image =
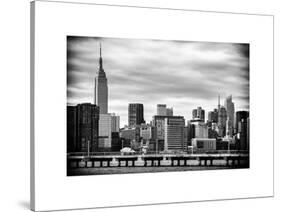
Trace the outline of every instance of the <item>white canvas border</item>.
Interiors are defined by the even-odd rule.
[[[34,82],[35,144],[34,148],[35,156],[34,172],[35,178],[34,188],[35,201],[34,210],[50,210],[146,204],[177,202],[269,196],[273,196],[273,109],[273,85],[273,60],[273,17],[241,14],[210,13],[195,11],[165,10],[146,8],[115,7],[103,5],[69,4],[68,3],[36,1],[35,6],[35,47]],[[66,35],[97,36],[131,38],[145,38],[204,41],[250,43],[250,92],[251,142],[250,169],[242,170],[227,170],[138,174],[71,177],[66,177],[66,118],[65,114],[66,98]],[[135,187],[136,183],[138,188],[128,193],[123,189],[125,185]],[[264,100],[268,103],[267,116],[264,116]],[[264,160],[259,159],[261,153],[265,156]],[[202,183],[197,186],[195,182]],[[266,141],[267,146],[261,141]],[[171,184],[171,178],[175,181]]]

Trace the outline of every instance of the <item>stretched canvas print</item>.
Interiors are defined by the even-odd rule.
[[[67,36],[67,175],[115,174],[130,173],[179,171],[240,168],[249,168],[249,122],[249,44],[186,41],[132,39],[93,37]]]
[[[273,33],[274,23],[272,15],[245,14],[148,7],[112,5],[36,0],[31,3],[31,95],[30,203],[32,211],[40,211],[127,206],[264,197],[273,197],[274,193],[273,116],[273,48],[274,44]]]

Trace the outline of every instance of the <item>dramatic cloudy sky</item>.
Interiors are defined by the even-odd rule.
[[[68,36],[67,43],[67,100],[68,104],[76,104],[86,102],[93,102],[94,96],[94,78],[98,69],[99,47],[100,42],[102,46],[103,65],[108,79],[109,97],[109,112],[120,115],[121,125],[127,124],[128,110],[128,103],[144,103],[144,118],[148,123],[156,112],[156,104],[165,104],[169,107],[173,107],[174,111],[174,115],[183,115],[187,121],[191,118],[192,109],[201,106],[207,112],[218,106],[217,103],[218,94],[221,94],[221,104],[223,104],[225,97],[232,94],[236,112],[237,110],[249,110],[249,44],[199,42],[171,41],[130,39],[108,38],[72,37]]]

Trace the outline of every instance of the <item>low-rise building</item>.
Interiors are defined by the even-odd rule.
[[[211,150],[216,150],[216,139],[212,138],[193,138],[192,141],[192,145],[194,149],[202,150],[206,151]]]

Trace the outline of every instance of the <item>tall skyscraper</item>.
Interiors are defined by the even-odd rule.
[[[190,121],[188,121],[187,124],[187,137],[188,145],[191,145],[191,139],[194,138],[195,138],[195,124],[194,124]]]
[[[199,119],[203,121],[204,123],[205,121],[205,110],[202,109],[202,107],[197,107],[197,109],[193,109],[192,112],[192,118],[195,119]]]
[[[237,111],[236,113],[236,117],[235,130],[237,134],[238,142],[238,146],[237,146],[239,150],[249,150],[249,113],[248,111]]]
[[[234,130],[234,115],[235,111],[234,104],[232,101],[232,95],[228,96],[225,100],[224,107],[225,105],[227,116],[227,120],[226,125],[227,123],[226,130],[226,135],[230,136],[231,137],[233,136]]]
[[[238,142],[238,149],[241,150],[248,150],[248,143],[249,145],[248,136],[248,126],[247,119],[241,119],[243,120],[239,121],[238,126],[238,135],[237,133],[239,141]]]
[[[247,139],[246,137],[247,143],[247,150],[250,150],[250,146],[249,142],[250,136],[250,121],[248,116],[247,121]]]
[[[100,110],[100,114],[107,114],[108,112],[108,88],[106,74],[103,68],[102,54],[101,45],[100,46],[100,51],[99,64],[99,68],[97,74],[97,75],[95,78],[95,92],[94,103],[99,106]]]
[[[112,124],[111,114],[100,114],[99,127],[99,134],[98,145],[99,151],[106,151],[110,149],[111,148]]]
[[[218,121],[218,109],[215,108],[213,111],[208,112],[208,122],[213,123],[217,123]]]
[[[220,94],[218,97],[218,128],[219,132],[218,133],[220,137],[224,137],[226,134],[226,127],[227,115],[226,108],[220,105]]]
[[[143,109],[144,111],[143,104],[137,103],[130,103],[128,107],[128,123],[129,127],[130,127],[142,124],[143,123],[145,123]]]
[[[165,118],[164,140],[164,149],[165,151],[170,150],[182,150],[183,152],[185,145],[186,147],[186,143],[184,139],[184,131],[185,121],[183,117],[179,116],[172,116],[174,117],[169,117]]]
[[[118,116],[113,113],[114,114],[111,114],[112,131],[113,132],[119,132],[120,128],[120,116]]]
[[[242,119],[246,119],[246,121],[249,116],[249,112],[247,111],[237,111],[236,114],[235,129],[237,133],[238,131],[238,127],[239,121],[240,123]]]
[[[108,151],[112,146],[112,133],[115,132],[119,133],[120,119],[120,117],[115,115],[116,114],[112,114],[108,113],[110,114],[100,114],[99,127],[99,150],[104,151]]]
[[[67,106],[67,152],[74,152],[76,151],[77,143],[77,107],[75,106]]]
[[[165,118],[167,118],[167,116],[153,116],[153,119],[152,124],[155,128],[156,126],[156,138],[159,140],[163,140],[164,142],[164,132],[165,122]]]
[[[78,104],[76,107],[76,151],[86,152],[88,149],[88,147],[91,152],[97,151],[98,146],[99,126],[99,107],[95,105],[88,103],[84,103],[82,104]]]
[[[155,139],[156,139],[158,144],[159,150],[162,149],[164,150],[164,147],[165,133],[167,137],[167,135],[165,130],[167,130],[165,123],[166,118],[168,123],[170,123],[169,120],[170,119],[180,119],[178,120],[185,119],[181,116],[156,116],[158,115],[154,116],[153,115],[152,126],[156,127],[155,128]],[[183,126],[184,128],[184,123]]]

